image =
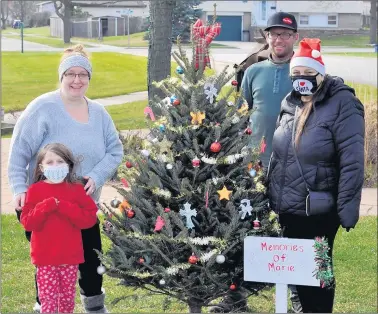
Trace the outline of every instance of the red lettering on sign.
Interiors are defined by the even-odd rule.
[[[282,271],[293,272],[295,270],[293,265],[280,265],[273,263],[268,263],[268,271],[272,271],[274,272],[279,271],[277,272]]]

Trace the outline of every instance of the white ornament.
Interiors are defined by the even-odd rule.
[[[314,58],[319,58],[321,55],[320,51],[315,49],[313,51],[312,49],[311,56]]]
[[[236,124],[240,122],[240,118],[239,117],[235,115],[232,119],[231,122],[234,124]]]
[[[219,264],[221,264],[225,262],[225,256],[221,254],[220,254],[216,256],[216,262]]]
[[[214,177],[213,179],[212,177],[213,184],[216,185],[217,185],[219,178]]]
[[[180,215],[186,217],[186,225],[188,229],[190,229],[194,228],[194,225],[191,219],[192,216],[196,217],[197,216],[197,212],[195,209],[191,209],[191,203],[190,205],[187,201],[184,205],[184,209],[180,209]]]
[[[143,154],[146,158],[147,157],[151,154],[150,153],[149,151],[144,149],[145,150],[141,150],[142,156]]]
[[[162,100],[163,104],[167,107],[171,107],[172,106],[171,102],[170,97],[167,97]]]
[[[160,285],[165,285],[165,283],[166,283],[164,279],[161,279],[159,282]]]
[[[103,275],[106,271],[106,268],[102,265],[101,265],[97,267],[97,272],[99,275]]]
[[[217,90],[213,84],[211,83],[206,83],[204,86],[204,91],[207,96],[205,97],[210,101],[211,105],[214,101],[214,97],[217,97]]]
[[[228,101],[227,105],[228,103],[228,106],[234,106],[234,103],[232,101]]]
[[[250,200],[246,199],[242,199],[244,200],[241,200],[241,205],[239,206],[241,209],[241,211],[239,211],[239,214],[241,214],[241,219],[244,219],[247,213],[250,217],[251,216],[253,208],[250,204]]]
[[[167,164],[166,167],[169,171],[170,170],[173,168],[172,164]]]
[[[168,159],[166,154],[162,154],[160,155],[159,156],[159,160],[162,162],[167,162]]]

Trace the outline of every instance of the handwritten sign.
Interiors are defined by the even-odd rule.
[[[320,286],[319,280],[315,278],[314,273],[316,269],[314,245],[315,240],[296,239],[282,238],[260,237],[253,236],[244,238],[244,277],[245,281],[263,282],[283,284],[290,284],[312,286]]]

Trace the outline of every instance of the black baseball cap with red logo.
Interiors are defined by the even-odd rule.
[[[295,17],[291,14],[283,12],[278,12],[274,14],[268,19],[267,26],[264,31],[269,31],[270,28],[275,27],[279,27],[291,29],[295,31],[297,31],[297,23]]]

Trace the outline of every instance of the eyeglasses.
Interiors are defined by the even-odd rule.
[[[87,73],[80,73],[78,74],[70,72],[68,73],[64,73],[64,76],[72,80],[73,80],[78,76],[80,80],[87,80],[89,78],[89,74]]]
[[[279,37],[284,40],[287,40],[295,34],[296,33],[285,33],[287,32],[281,33],[273,33],[269,32],[268,34],[268,38],[275,40]]]

